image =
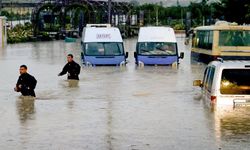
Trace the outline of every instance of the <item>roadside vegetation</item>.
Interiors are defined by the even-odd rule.
[[[19,24],[12,28],[7,29],[7,42],[10,43],[15,43],[26,42],[33,41],[33,37],[32,24],[30,23],[26,23],[23,25]]]
[[[161,25],[173,27],[176,30],[186,30],[198,26],[214,24],[218,20],[225,20],[231,22],[235,22],[239,24],[250,24],[250,5],[249,0],[220,0],[215,2],[211,2],[208,0],[203,0],[200,2],[191,2],[189,6],[182,6],[177,2],[175,6],[169,7],[165,7],[162,2],[155,4],[147,4],[139,5],[139,0],[133,0],[131,1],[133,8],[131,13],[137,14],[139,24],[148,25]],[[9,27],[8,32],[8,43],[14,43],[25,42],[34,40],[33,35],[33,27],[31,23],[27,23],[23,25],[18,25],[14,27]],[[30,19],[31,14],[19,14],[2,10],[1,15],[7,17],[9,22],[11,21],[20,20]],[[49,23],[48,26],[45,22],[44,28],[50,30],[60,30],[60,23],[54,24],[52,27]],[[78,26],[77,24],[70,24],[70,17],[66,21],[66,30],[69,30]],[[128,28],[125,26],[120,29],[123,30],[131,30],[130,32],[136,33],[139,27],[139,25]],[[78,23],[80,21],[74,18],[74,23]],[[48,37],[46,31],[43,36]],[[139,20],[142,18],[143,21]]]

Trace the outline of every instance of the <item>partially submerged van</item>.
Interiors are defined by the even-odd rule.
[[[199,80],[195,80],[193,84],[195,85],[193,86],[200,86],[202,90],[202,99],[211,104],[215,104],[217,106],[225,106],[227,105],[237,107],[235,106],[249,105],[250,103],[250,78],[249,80],[250,74],[250,61],[223,61],[221,58],[220,60],[211,62],[207,67],[204,73],[203,81]]]
[[[184,57],[184,53],[181,53],[179,57],[178,52],[176,37],[173,29],[169,27],[141,27],[139,32],[138,43],[137,41],[136,51],[134,54],[135,59],[137,65],[170,65],[174,63],[179,63],[179,59],[185,58]]]
[[[121,34],[118,28],[112,27],[108,24],[88,24],[84,29],[81,43],[82,47],[82,59],[84,64],[93,66],[100,65],[125,65],[126,63],[126,58],[128,57],[128,53],[125,53]]]

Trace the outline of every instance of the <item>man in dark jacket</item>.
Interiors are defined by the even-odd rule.
[[[79,80],[79,77],[78,76],[80,73],[81,68],[80,65],[73,60],[73,56],[72,54],[68,54],[67,59],[68,62],[64,67],[61,73],[58,74],[58,76],[61,76],[66,74],[67,72],[68,76],[68,79],[75,80]]]
[[[20,75],[15,88],[13,89],[17,92],[21,92],[23,96],[31,96],[36,97],[34,90],[36,86],[37,82],[37,80],[31,75],[27,73],[27,66],[25,65],[21,65],[19,71],[20,71]]]

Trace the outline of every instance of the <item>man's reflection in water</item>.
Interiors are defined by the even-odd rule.
[[[34,101],[35,103],[35,99],[34,97],[24,96],[20,96],[18,100],[16,102],[17,109],[20,119],[21,122],[23,123],[27,121],[28,119],[32,119],[33,115],[35,112],[35,106]]]
[[[30,129],[30,125],[28,122],[29,120],[33,120],[34,118],[33,119],[35,112],[35,106],[34,101],[35,103],[35,99],[34,97],[24,96],[20,96],[16,101],[17,112],[19,116],[20,122],[20,131],[19,135],[21,144],[20,147],[20,149],[27,149],[29,148],[28,144],[32,138],[32,133]]]
[[[70,95],[70,99],[69,99],[67,104],[69,109],[72,110],[73,110],[74,106],[74,96],[79,94],[76,94],[78,90],[79,86],[79,81],[77,80],[67,80],[68,84],[68,89],[69,87],[68,91]]]

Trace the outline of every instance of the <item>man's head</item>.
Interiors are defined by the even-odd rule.
[[[67,56],[67,60],[68,62],[72,62],[73,60],[73,55],[72,54],[68,54]]]
[[[19,71],[20,71],[20,75],[21,74],[27,73],[27,66],[25,65],[21,65]]]

